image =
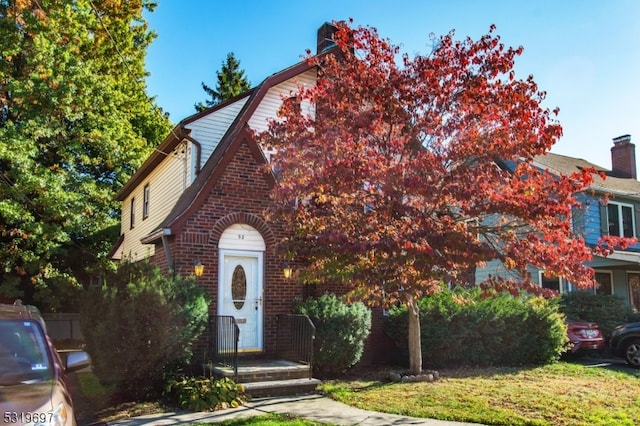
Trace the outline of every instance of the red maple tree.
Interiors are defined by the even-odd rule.
[[[273,193],[278,211],[290,226],[291,236],[283,243],[290,254],[306,262],[299,278],[308,282],[338,281],[349,287],[351,297],[384,307],[400,302],[408,306],[410,369],[417,373],[422,367],[417,299],[441,288],[443,282],[462,283],[470,270],[494,259],[519,274],[518,286],[532,284],[526,268],[533,265],[581,287],[593,285],[593,270],[585,265],[596,249],[601,254],[610,247],[629,243],[619,239],[608,239],[601,248],[589,248],[581,237],[572,234],[570,219],[572,207],[580,206],[574,195],[591,185],[593,169],[569,175],[554,175],[533,165],[534,156],[547,153],[562,134],[556,113],[540,106],[545,97],[532,77],[516,79],[513,61],[524,49],[504,47],[494,27],[477,41],[468,38],[456,42],[454,33],[432,38],[433,50],[427,55],[400,55],[399,48],[380,36],[375,28],[336,23],[335,48],[328,53],[307,57],[318,69],[317,85],[301,88],[284,102],[279,116],[259,138],[264,145],[276,148],[279,183]],[[509,285],[503,278],[493,277],[489,281]]]

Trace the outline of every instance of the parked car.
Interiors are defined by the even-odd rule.
[[[47,335],[45,323],[37,308],[16,302],[12,305],[0,304],[0,410],[3,424],[20,425],[76,425],[72,401],[65,374],[88,366],[90,362],[87,352],[72,352],[63,363]]]
[[[567,331],[571,346],[570,352],[573,354],[586,351],[600,351],[606,344],[605,339],[597,323],[579,320],[567,320]]]
[[[636,368],[640,368],[640,322],[634,322],[621,325],[618,326],[613,330],[609,339],[609,345],[613,355],[624,358],[629,366]]]

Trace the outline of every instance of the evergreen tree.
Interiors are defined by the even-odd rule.
[[[244,70],[240,69],[240,64],[231,51],[227,56],[226,62],[222,63],[221,70],[217,72],[217,83],[215,89],[208,86],[202,81],[202,88],[211,98],[203,103],[201,102],[195,105],[196,110],[200,112],[208,108],[226,101],[250,89],[251,85],[245,74]]]
[[[152,11],[156,5],[149,0],[118,2],[111,0],[0,0],[0,266],[0,296],[9,299],[19,297],[48,309],[64,308],[63,302],[79,287],[79,277],[103,260],[118,234],[119,210],[114,195],[169,130],[169,119],[146,94],[144,61],[146,49],[154,37],[142,15],[143,10]]]

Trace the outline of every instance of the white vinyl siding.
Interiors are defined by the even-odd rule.
[[[195,180],[196,160],[196,153],[194,144],[183,141],[173,152],[167,153],[163,161],[123,200],[121,216],[121,231],[124,236],[124,240],[116,257],[135,261],[154,255],[154,247],[150,245],[143,245],[140,240],[157,230],[158,226],[170,212],[182,193]],[[202,168],[247,102],[250,96],[246,96],[226,106],[201,117],[194,121],[185,125],[186,129],[191,130],[191,136],[201,145],[201,163],[197,168]],[[293,96],[297,90],[298,84],[311,86],[315,84],[316,70],[310,70],[269,89],[259,106],[249,120],[249,127],[258,132],[266,130],[269,120],[275,118],[282,101],[281,96]],[[148,207],[148,217],[136,223],[134,228],[130,228],[132,198],[144,201],[144,189],[147,184],[153,189]],[[142,218],[142,203],[135,201],[137,213]],[[238,233],[231,236],[239,239]]]
[[[186,125],[185,128],[191,130],[191,137],[201,144],[201,161],[200,168],[203,166],[223,137],[249,98],[249,95],[227,106],[204,116]],[[195,179],[194,173],[191,173],[189,184]]]
[[[259,232],[251,226],[246,224],[235,224],[225,229],[219,240],[218,245],[219,249],[225,249],[259,251],[263,252],[267,249],[264,240]]]
[[[310,87],[315,85],[317,72],[314,68],[306,72],[284,82],[269,89],[267,93],[249,121],[249,127],[257,132],[261,132],[267,129],[268,121],[277,117],[277,112],[282,103],[283,97],[295,96],[298,86],[301,85]]]
[[[179,145],[175,151],[167,154],[164,160],[149,175],[146,180],[134,189],[123,203],[123,211],[121,217],[121,231],[125,236],[119,255],[126,259],[135,260],[143,259],[154,254],[154,247],[150,245],[143,245],[140,240],[156,229],[160,223],[169,213],[184,190],[183,177],[185,170],[185,162],[190,161],[181,150],[183,145]],[[150,199],[149,214],[143,221],[138,221],[133,229],[129,229],[128,221],[131,216],[131,199],[144,200],[144,188],[148,185],[153,187],[153,199]],[[142,203],[135,203],[139,209],[138,213],[142,216]]]

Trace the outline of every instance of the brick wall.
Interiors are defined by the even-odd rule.
[[[282,270],[283,259],[275,253],[276,245],[284,236],[283,225],[266,220],[265,212],[270,204],[269,193],[270,189],[261,169],[262,165],[256,162],[247,145],[243,144],[238,150],[210,192],[205,202],[189,220],[178,235],[172,236],[170,246],[177,272],[183,275],[189,275],[193,269],[194,259],[200,259],[205,269],[203,276],[197,278],[197,282],[204,287],[211,300],[210,314],[215,316],[217,309],[218,277],[218,241],[226,228],[237,223],[250,225],[259,231],[265,241],[266,249],[264,256],[264,339],[265,353],[269,355],[275,352],[276,314],[291,313],[294,300],[302,298],[302,286],[290,279],[285,279]],[[166,258],[163,248],[159,243],[156,247],[156,259],[166,272],[168,265],[162,265],[162,259]]]
[[[211,300],[210,314],[215,316],[217,309],[218,277],[218,241],[226,228],[237,223],[250,225],[260,232],[266,244],[264,259],[264,337],[265,356],[273,355],[275,351],[276,315],[291,313],[295,301],[327,291],[342,293],[346,291],[337,286],[302,286],[293,279],[284,278],[282,267],[283,259],[275,253],[276,245],[285,235],[283,224],[267,220],[265,213],[270,204],[270,187],[261,170],[262,165],[257,163],[248,148],[244,143],[238,150],[200,208],[186,223],[180,233],[170,238],[170,247],[174,260],[176,272],[182,275],[192,274],[194,259],[200,259],[205,269],[203,276],[197,278],[197,282],[204,287]],[[388,359],[387,355],[393,353],[384,334],[382,310],[374,310],[372,334],[368,340],[362,363],[381,363]],[[157,244],[154,261],[165,273],[170,270],[162,244]],[[208,340],[204,338],[199,344],[196,353],[204,351]]]
[[[612,166],[612,171],[614,175],[619,177],[637,179],[636,165],[635,146],[631,141],[631,135],[624,135],[613,139],[615,145],[611,148]]]

